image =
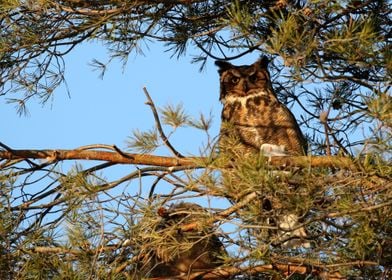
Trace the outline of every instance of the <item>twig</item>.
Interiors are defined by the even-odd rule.
[[[203,224],[207,223],[208,224],[213,224],[213,223],[229,216],[240,209],[249,204],[249,202],[253,200],[257,197],[257,192],[253,192],[245,196],[243,200],[231,207],[213,216],[213,217]],[[180,228],[182,232],[185,232],[193,230],[201,227],[202,223],[203,222],[195,222],[183,225],[182,225],[178,228]]]
[[[86,253],[94,254],[97,252],[101,252],[112,251],[116,250],[116,246],[108,246],[104,247],[100,246],[99,248],[93,249],[85,249],[87,250],[79,249],[72,249],[61,247],[55,247],[35,246],[37,247],[33,247],[31,251],[35,253],[50,254],[62,254],[81,255]]]
[[[257,198],[257,193],[255,192],[251,192],[253,193],[248,194],[243,200],[231,207],[217,214],[219,215],[217,216],[225,218],[237,211],[243,207],[247,205],[253,200]]]
[[[8,151],[11,151],[12,153],[13,149],[1,142],[0,143],[0,147]]]
[[[146,104],[149,105],[152,111],[156,124],[158,131],[158,132],[166,147],[178,158],[183,158],[185,157],[181,154],[172,146],[164,132],[160,122],[158,113],[152,99],[151,98],[146,88],[147,87],[143,87],[143,90],[146,96],[148,101],[147,100]]]
[[[390,201],[376,205],[371,206],[357,209],[330,213],[325,215],[326,218],[330,218],[341,217],[345,215],[349,215],[361,212],[369,211],[373,211],[381,208],[388,207],[392,205],[392,201]]]

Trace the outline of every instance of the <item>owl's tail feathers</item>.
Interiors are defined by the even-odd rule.
[[[283,241],[283,246],[287,248],[300,248],[298,247],[306,248],[310,248],[311,246],[310,242],[306,240],[308,236],[304,227],[299,227],[299,217],[295,214],[289,214],[283,216],[279,219],[279,223],[278,225],[280,229],[279,234],[280,236],[279,241]]]

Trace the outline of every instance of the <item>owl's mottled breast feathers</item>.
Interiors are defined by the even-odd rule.
[[[216,64],[219,68],[220,80],[220,100],[223,104],[222,117],[222,122],[229,124],[235,128],[229,132],[222,125],[221,138],[221,144],[228,133],[235,133],[239,140],[247,151],[252,150],[259,153],[261,145],[268,144],[284,146],[288,154],[297,155],[301,155],[306,154],[306,141],[293,115],[286,106],[277,99],[272,87],[269,73],[267,69],[268,61],[264,56],[252,65],[235,66],[225,61],[217,61]]]

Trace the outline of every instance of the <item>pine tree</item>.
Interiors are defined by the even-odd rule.
[[[142,45],[151,41],[163,41],[171,53],[179,59],[190,49],[199,51],[193,62],[202,69],[208,60],[232,60],[256,51],[269,57],[274,88],[281,101],[300,110],[297,118],[309,140],[309,157],[273,157],[269,159],[257,154],[233,165],[230,156],[217,152],[216,141],[209,134],[211,118],[207,116],[191,117],[180,104],[157,108],[146,89],[146,98],[155,121],[149,131],[135,130],[128,140],[129,151],[107,145],[81,147],[74,150],[15,150],[0,141],[0,279],[148,279],[152,257],[168,262],[183,255],[201,240],[218,240],[220,266],[181,275],[181,279],[390,279],[392,267],[392,146],[391,49],[391,3],[387,1],[262,1],[180,0],[158,1],[104,0],[23,1],[5,0],[0,3],[0,94],[16,107],[19,114],[25,114],[31,101],[47,102],[64,79],[64,57],[77,46],[88,41],[103,42],[110,52],[109,62],[94,61],[94,65],[103,75],[113,59],[120,59],[126,65],[128,55],[143,52]],[[299,226],[308,229],[311,247],[285,247],[281,229],[271,222],[274,215],[260,209],[261,195],[278,198],[283,208],[296,213],[302,218]],[[169,141],[179,126],[204,131],[207,140],[198,157],[185,157]],[[191,201],[197,197],[204,209],[184,214],[199,217],[170,223],[170,205],[182,202],[184,197]],[[117,164],[128,164],[135,169],[117,180],[107,180],[103,174]],[[122,185],[135,182],[143,188],[137,197],[119,191]],[[229,170],[235,179],[231,191],[223,187],[221,174]],[[76,161],[73,169],[63,171],[58,163],[69,160]],[[104,162],[88,167],[81,166],[80,160],[98,160]],[[163,156],[156,153],[157,148],[166,149],[172,156]],[[368,129],[359,140],[357,131],[364,127]],[[64,229],[67,236],[58,236],[59,229]]]

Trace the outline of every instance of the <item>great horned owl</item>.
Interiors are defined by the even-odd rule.
[[[293,115],[286,106],[279,101],[272,87],[269,73],[267,69],[268,61],[267,57],[263,57],[251,65],[236,66],[224,61],[215,61],[219,68],[220,80],[220,100],[223,104],[222,117],[222,123],[219,144],[221,152],[229,154],[233,160],[241,159],[247,154],[258,154],[262,152],[265,156],[284,155],[306,155],[306,141]],[[298,216],[283,209],[280,200],[263,195],[262,207],[264,211],[276,211],[278,217],[273,218],[275,224],[280,228],[280,239],[296,239],[285,244],[294,248],[298,243],[308,248],[308,243],[298,242],[298,239],[302,240],[306,238],[306,231],[302,228],[298,228]],[[232,189],[233,184],[239,185],[240,180],[226,175],[226,179],[231,185],[227,188]]]
[[[173,205],[169,208],[159,208],[158,213],[162,218],[161,222],[158,228],[161,236],[165,239],[160,246],[153,251],[147,264],[143,269],[150,277],[171,277],[188,275],[189,273],[200,272],[207,272],[223,264],[223,258],[226,254],[226,250],[211,225],[204,225],[203,229],[191,227],[189,230],[185,230],[181,227],[197,224],[203,225],[203,221],[209,220],[210,216],[204,208],[194,203],[181,202]],[[216,275],[216,279],[220,279],[219,275]]]
[[[219,67],[220,81],[220,100],[223,104],[222,119],[222,125],[220,142],[223,147],[227,137],[236,137],[246,152],[259,153],[260,149],[267,154],[270,150],[277,152],[286,153],[292,155],[304,155],[306,152],[306,141],[292,113],[277,98],[272,87],[269,73],[267,69],[268,61],[266,57],[263,57],[251,65],[236,66],[224,61],[216,61],[216,65]]]

